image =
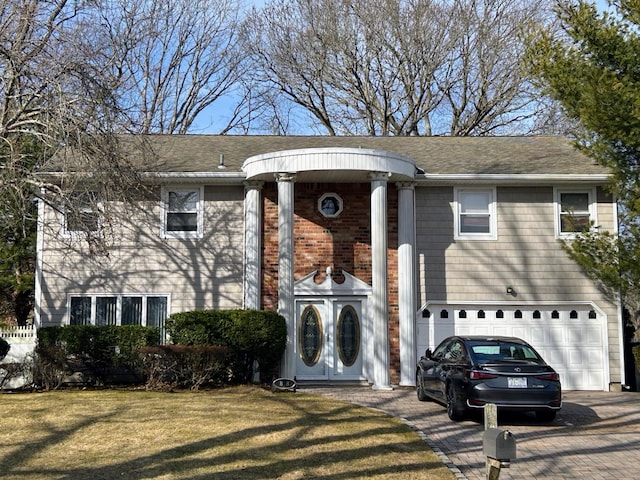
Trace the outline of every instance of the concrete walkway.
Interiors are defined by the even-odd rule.
[[[499,415],[500,428],[508,430],[514,435],[517,445],[517,459],[512,460],[511,468],[501,470],[500,479],[640,479],[640,393],[581,392],[570,391],[563,394],[563,407],[552,424],[539,424],[533,415],[523,414]],[[393,416],[404,419],[421,433],[431,447],[460,479],[475,480],[486,480],[485,459],[482,453],[482,437],[484,428],[481,415],[459,423],[449,420],[442,405],[431,402],[419,402],[413,389],[399,389],[392,391],[375,391],[368,387],[302,387],[301,392],[327,396],[351,403],[381,410]]]

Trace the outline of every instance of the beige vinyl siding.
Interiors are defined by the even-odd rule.
[[[613,201],[612,195],[601,188],[597,188],[597,205],[598,227],[606,230],[613,231],[613,226],[617,223],[616,205]]]
[[[497,187],[498,240],[453,240],[453,187],[431,187],[416,189],[417,227],[417,252],[422,274],[420,280],[422,300],[433,299],[452,301],[503,301],[507,285],[516,289],[519,301],[566,301],[568,296],[578,296],[582,300],[594,300],[600,298],[600,292],[582,273],[579,267],[567,257],[554,235],[553,189],[549,187]],[[610,228],[612,216],[604,213],[613,207],[601,204],[598,221],[603,228]]]
[[[616,305],[602,294],[595,284],[584,275],[578,265],[571,261],[561,247],[554,230],[554,195],[552,187],[497,187],[498,240],[454,240],[453,211],[453,187],[432,187],[416,188],[417,248],[419,275],[419,300],[423,305],[429,302],[471,302],[513,305],[532,305],[555,302],[592,302],[607,315],[608,343],[611,381],[620,382],[620,358],[618,314]],[[612,204],[606,202],[611,199],[598,190],[598,223],[602,229],[612,229],[614,217]],[[506,295],[508,285],[516,291],[516,296]]]
[[[159,188],[156,198],[148,199],[136,210],[119,208],[121,215],[111,234],[117,247],[110,248],[107,256],[91,256],[86,241],[61,237],[58,216],[47,210],[44,249],[42,253],[43,277],[41,300],[43,316],[42,325],[65,323],[67,294],[142,293],[166,294],[170,296],[170,313],[192,309],[213,308],[241,308],[243,295],[242,286],[244,236],[243,232],[244,218],[243,204],[244,190],[242,186],[207,186],[204,195],[204,236],[200,239],[161,239],[160,232]]]

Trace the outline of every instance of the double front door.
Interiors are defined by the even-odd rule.
[[[296,299],[296,378],[300,380],[363,380],[363,356],[364,348],[362,319],[363,315],[363,299],[345,299],[329,297],[317,299]]]

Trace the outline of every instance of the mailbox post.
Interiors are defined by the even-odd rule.
[[[511,460],[516,458],[516,442],[514,436],[507,430],[497,428],[497,408],[494,404],[485,405],[485,430],[483,436],[483,452],[486,457],[486,475],[487,480],[498,480],[501,468],[509,468]]]

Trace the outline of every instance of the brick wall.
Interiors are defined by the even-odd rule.
[[[370,221],[370,184],[329,184],[319,183],[309,184],[295,183],[294,233],[294,277],[296,281],[315,270],[319,272],[316,282],[324,281],[326,268],[332,267],[335,281],[341,282],[339,273],[344,270],[370,285],[372,280]],[[263,270],[262,299],[264,309],[277,310],[278,270],[278,227],[277,184],[266,184],[263,190],[264,203],[263,218],[264,222],[263,239]],[[399,380],[399,344],[397,254],[397,191],[391,183],[388,189],[388,227],[389,317],[389,334],[391,358],[391,380],[396,384]],[[336,218],[325,218],[318,210],[318,201],[324,193],[334,193],[340,196],[343,202],[343,212]]]

